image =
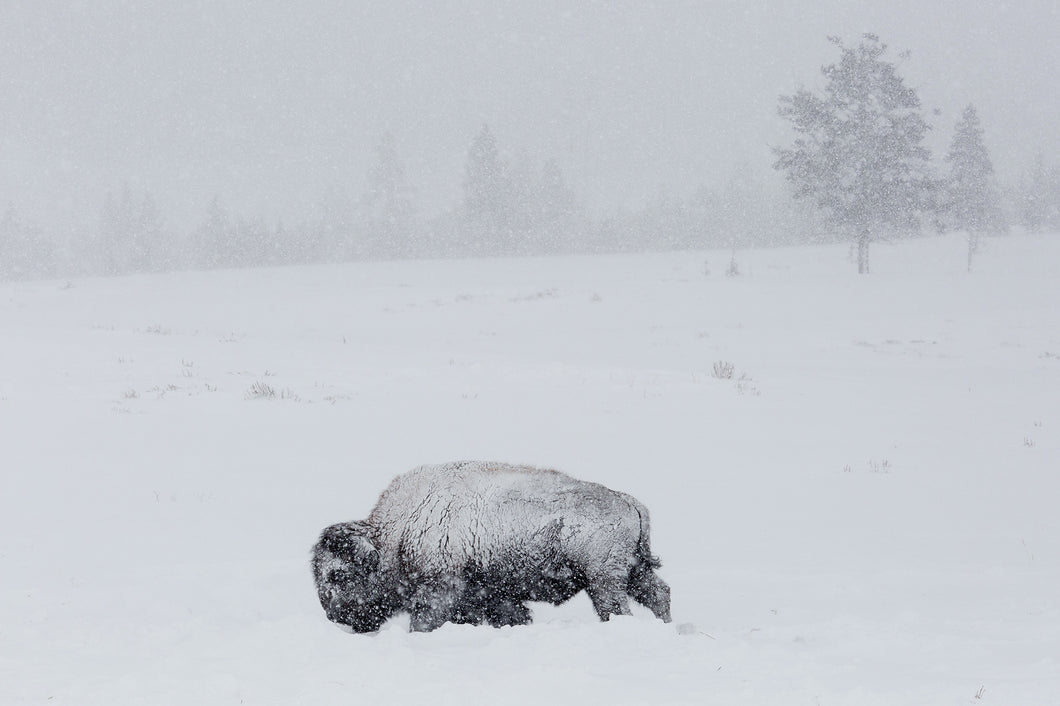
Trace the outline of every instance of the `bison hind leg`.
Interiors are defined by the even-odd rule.
[[[593,606],[601,621],[608,621],[611,615],[630,615],[631,613],[624,583],[621,579],[613,576],[604,576],[590,580],[586,589]]]
[[[670,587],[654,573],[652,565],[647,563],[640,563],[631,571],[628,589],[628,593],[635,601],[651,610],[656,617],[667,623],[671,622],[670,605]]]

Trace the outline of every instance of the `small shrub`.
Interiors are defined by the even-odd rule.
[[[146,391],[157,394],[157,399],[164,399],[167,393],[179,390],[180,388],[173,384],[169,384],[165,386],[154,386]]]
[[[246,400],[259,399],[273,399],[277,396],[274,388],[266,383],[261,381],[255,381],[247,391],[244,396]]]
[[[718,379],[731,379],[734,377],[735,369],[733,363],[726,361],[716,361],[713,366],[713,376]]]
[[[878,462],[874,460],[870,460],[868,464],[870,472],[884,474],[890,472],[890,462],[886,459]]]
[[[743,394],[747,394],[753,396],[757,396],[760,394],[758,389],[751,378],[745,374],[742,374],[736,382],[736,388],[738,393]]]

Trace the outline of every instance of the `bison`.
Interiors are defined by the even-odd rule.
[[[585,589],[600,620],[630,613],[629,597],[650,609],[657,618],[670,622],[670,587],[654,573],[661,563],[650,552],[648,511],[637,499],[595,483],[580,481],[558,471],[502,463],[470,461],[419,467],[395,478],[381,496],[367,520],[341,523],[325,528],[312,551],[312,568],[320,602],[330,620],[360,633],[376,631],[397,612],[409,612],[411,631],[432,631],[447,622],[500,626],[530,624],[532,615],[526,601],[541,601],[559,605]]]

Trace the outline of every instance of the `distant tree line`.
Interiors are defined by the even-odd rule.
[[[687,198],[663,195],[639,209],[592,218],[555,161],[505,156],[489,126],[484,124],[469,144],[463,173],[461,202],[442,214],[427,218],[420,212],[394,137],[386,133],[378,139],[363,194],[325,198],[316,217],[291,225],[231,213],[219,195],[207,202],[198,226],[185,232],[168,227],[153,195],[125,189],[106,195],[95,227],[65,235],[50,234],[22,220],[12,207],[0,217],[0,279],[85,275],[112,275],[180,269],[228,268],[377,259],[728,248],[797,244],[847,238],[855,244],[859,271],[868,272],[871,242],[931,230],[967,232],[969,269],[981,237],[1017,225],[1031,232],[1060,230],[1060,168],[1039,156],[1007,190],[997,184],[977,111],[969,104],[956,124],[940,170],[922,142],[929,129],[916,90],[907,86],[876,35],[865,35],[855,48],[831,37],[840,54],[839,62],[821,68],[826,85],[820,94],[804,88],[779,100],[779,112],[796,134],[791,146],[775,148],[775,166],[792,186],[789,194],[769,187],[746,165],[737,168],[722,188],[702,187]]]

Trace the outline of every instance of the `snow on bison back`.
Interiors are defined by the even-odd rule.
[[[648,511],[637,499],[595,483],[580,481],[558,471],[500,463],[470,461],[418,467],[393,479],[366,520],[342,523],[325,528],[313,549],[312,568],[320,602],[330,620],[359,632],[373,632],[395,613],[408,611],[413,631],[431,631],[446,622],[518,626],[532,622],[526,601],[546,601],[558,605],[585,589],[600,619],[629,614],[629,597],[650,609],[657,618],[670,622],[670,589],[653,571],[661,565],[650,552]]]

